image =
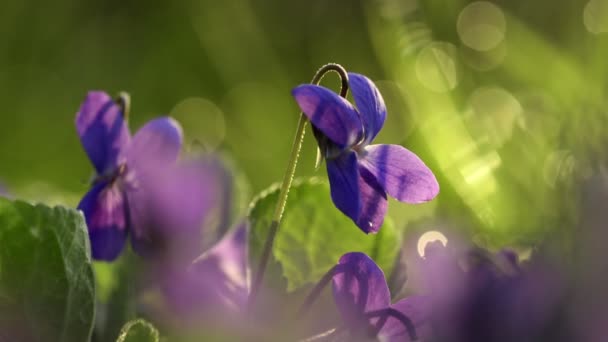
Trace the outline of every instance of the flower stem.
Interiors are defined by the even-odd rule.
[[[300,308],[297,313],[298,318],[302,317],[308,310],[319,296],[324,289],[335,276],[346,271],[343,265],[339,264],[331,268],[322,278],[315,286],[306,298],[304,302]]]
[[[128,121],[130,112],[130,105],[131,101],[130,100],[130,96],[127,92],[121,91],[118,95],[116,99],[116,101],[121,108],[123,113],[123,117],[124,121]]]
[[[305,114],[301,113],[293,143],[290,156],[281,186],[278,199],[265,243],[257,270],[253,279],[248,305],[250,311],[253,307],[261,285],[270,256],[279,226],[285,207],[289,190],[293,180],[301,148],[305,134],[305,127],[308,120]],[[311,83],[317,85],[328,72],[333,71],[338,73],[341,79],[341,83],[340,96],[345,97],[348,91],[348,75],[344,68],[338,64],[331,63],[325,65],[318,70],[314,76]]]

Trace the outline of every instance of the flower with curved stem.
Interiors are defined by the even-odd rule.
[[[430,302],[426,296],[411,296],[392,304],[390,292],[383,272],[368,255],[360,252],[352,252],[343,255],[336,266],[331,269],[316,286],[308,297],[300,312],[306,311],[331,279],[332,283],[334,300],[342,318],[343,327],[337,330],[345,330],[352,339],[357,340],[377,338],[382,341],[415,341],[419,339],[423,340],[430,336]]]
[[[148,122],[131,138],[125,119],[125,101],[121,100],[115,101],[103,91],[90,91],[82,104],[76,116],[76,128],[83,146],[96,171],[96,175],[92,187],[79,203],[78,208],[83,211],[89,232],[93,259],[111,261],[118,257],[124,246],[128,231],[137,253],[142,251],[135,246],[145,245],[148,238],[145,228],[138,223],[145,212],[138,203],[140,198],[144,197],[146,190],[141,183],[142,179],[171,165],[177,160],[182,142],[182,129],[176,121],[168,117],[161,117]]]
[[[433,199],[439,191],[439,185],[431,170],[412,152],[399,145],[370,145],[383,126],[387,113],[383,98],[372,81],[360,74],[348,73],[350,87],[356,104],[356,108],[345,99],[324,87],[307,84],[296,87],[292,92],[301,109],[311,122],[322,155],[326,161],[332,199],[337,208],[354,221],[360,229],[367,233],[377,232],[382,225],[387,208],[387,193],[400,201],[410,203],[421,203]]]

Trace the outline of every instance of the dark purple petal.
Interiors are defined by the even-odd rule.
[[[381,129],[384,123],[387,113],[384,101],[380,93],[374,83],[369,79],[362,75],[354,73],[349,73],[349,84],[357,109],[361,115],[361,119],[364,127],[366,144],[369,144],[375,137]]]
[[[78,205],[78,209],[83,211],[88,229],[91,243],[92,257],[97,260],[111,261],[117,258],[123,248],[126,238],[127,231],[126,227],[125,206],[125,199],[118,186],[105,183],[98,183],[91,188]]]
[[[338,264],[344,268],[344,272],[339,273],[333,278],[332,283],[334,300],[344,321],[351,329],[358,330],[361,324],[366,324],[370,321],[365,317],[365,313],[387,308],[390,304],[390,293],[382,270],[366,254],[358,252],[344,254],[340,259]]]
[[[326,88],[314,85],[301,85],[292,90],[292,94],[298,103],[303,113],[307,116],[311,123],[337,145],[342,148],[347,148],[358,142],[362,134],[362,126],[360,118],[352,105],[343,98]]]
[[[381,186],[377,182],[374,176],[365,168],[359,167],[359,172],[360,176],[358,182],[361,204],[361,208],[357,220],[355,221],[358,227],[366,233],[374,233],[378,232],[382,225],[386,214],[388,204],[386,194]]]
[[[364,155],[360,160],[360,165],[366,169],[375,176],[378,182],[389,195],[403,202],[412,203],[420,203],[428,201],[434,198],[439,193],[439,185],[433,173],[424,163],[420,158],[410,151],[399,145],[372,145],[366,147],[363,153]]]
[[[137,170],[137,172],[144,172],[148,169],[172,164],[177,160],[182,144],[183,135],[181,127],[178,122],[169,117],[160,117],[147,123],[136,132],[126,153],[127,163],[129,168]]]
[[[359,188],[359,174],[356,155],[354,152],[348,152],[332,160],[327,160],[327,169],[330,186],[331,197],[336,207],[355,222],[358,220],[361,209],[361,196]]]
[[[121,161],[118,160],[119,156],[129,141],[129,132],[127,126],[124,121],[121,107],[112,100],[106,93],[99,91],[93,91],[88,93],[76,116],[76,127],[83,146],[95,168],[98,174],[103,174],[108,171],[113,170]]]
[[[243,312],[248,297],[247,267],[247,246],[248,224],[243,222],[198,259],[186,270],[172,274],[163,274],[164,292],[168,299],[171,306],[176,312],[190,316],[195,315],[213,315]]]
[[[432,336],[431,325],[431,317],[432,307],[430,298],[427,296],[410,296],[390,306],[408,319],[415,331],[417,337],[419,341],[425,341],[430,340]],[[388,316],[387,320],[380,330],[378,336],[381,341],[411,341],[407,326],[401,321],[394,316]]]

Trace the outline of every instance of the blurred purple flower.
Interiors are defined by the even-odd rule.
[[[596,342],[606,341],[607,332],[608,302],[608,297],[605,293],[606,284],[608,280],[608,259],[606,255],[606,244],[608,240],[608,230],[606,224],[608,220],[608,212],[605,207],[608,202],[608,172],[604,165],[599,170],[595,170],[581,182],[580,186],[578,224],[573,231],[574,249],[574,263],[570,266],[573,279],[569,310],[570,326],[575,336],[569,340]]]
[[[131,241],[134,249],[142,256],[162,267],[168,266],[184,268],[203,252],[203,245],[214,243],[217,239],[208,222],[214,209],[218,207],[218,200],[225,192],[222,181],[223,167],[213,158],[198,159],[181,161],[165,167],[155,167],[153,172],[140,173],[138,180],[138,190],[129,193],[130,221],[137,237]]]
[[[197,327],[201,324],[225,324],[243,309],[249,292],[248,281],[247,245],[248,227],[246,222],[218,238],[217,231],[224,232],[231,219],[230,210],[224,207],[232,205],[228,191],[232,180],[226,167],[221,160],[210,156],[204,157],[200,156],[195,159],[183,160],[153,173],[146,173],[139,179],[140,189],[133,198],[136,205],[131,209],[137,214],[134,226],[144,228],[142,237],[132,241],[134,249],[145,256],[148,267],[149,284],[158,284],[164,299],[164,310],[157,312],[161,320],[172,323],[179,327]]]
[[[430,303],[427,296],[411,296],[392,304],[389,289],[382,270],[366,254],[358,252],[344,254],[335,269],[332,281],[333,287],[333,296],[346,328],[355,340],[366,338],[372,339],[377,338],[383,341],[413,341],[418,339],[426,340],[430,333]]]
[[[433,339],[440,341],[536,341],[547,340],[547,333],[556,317],[565,288],[558,272],[541,259],[531,260],[527,265],[520,265],[516,254],[510,251],[504,250],[494,256],[481,249],[471,249],[462,257],[437,240],[427,245],[421,267],[432,304]]]
[[[317,85],[299,85],[292,92],[301,109],[310,120],[322,154],[327,161],[327,170],[330,183],[332,199],[337,208],[350,218],[366,233],[377,232],[382,225],[387,208],[387,193],[398,200],[409,203],[419,203],[429,201],[437,195],[439,188],[437,181],[431,170],[412,152],[399,145],[369,145],[381,129],[386,117],[386,109],[383,98],[372,81],[360,74],[349,73],[349,83],[357,109],[346,100],[328,89]]]
[[[95,168],[97,176],[92,187],[77,207],[84,212],[89,232],[93,259],[110,261],[115,259],[122,250],[129,230],[135,251],[140,252],[138,245],[145,244],[146,228],[139,224],[142,216],[147,215],[139,207],[138,201],[147,191],[140,181],[149,173],[154,173],[174,163],[178,156],[182,142],[182,132],[179,124],[169,117],[157,118],[147,123],[131,138],[129,131],[123,116],[123,108],[104,92],[92,91],[87,96],[76,116],[76,127],[83,146]]]
[[[244,312],[249,290],[247,272],[248,268],[247,249],[248,224],[244,222],[227,234],[217,243],[199,257],[188,268],[177,268],[169,269],[163,276],[163,290],[169,304],[173,311],[179,314],[181,318],[194,322],[205,320],[210,320],[216,322],[229,318]]]

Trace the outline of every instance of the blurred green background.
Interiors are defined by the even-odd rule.
[[[605,152],[608,121],[606,102],[608,75],[608,0],[509,1],[369,0],[248,1],[244,0],[162,1],[7,1],[3,2],[0,20],[0,179],[16,197],[76,206],[93,171],[74,130],[74,116],[88,90],[129,91],[132,101],[131,130],[157,115],[170,114],[182,122],[188,140],[231,155],[247,177],[254,194],[282,178],[299,110],[289,92],[295,85],[308,82],[318,67],[329,62],[341,63],[348,70],[364,74],[376,81],[388,105],[388,119],[376,142],[402,144],[417,153],[437,173],[442,192],[435,202],[416,207],[391,202],[389,213],[400,226],[426,215],[439,225],[446,221],[474,234],[477,240],[492,245],[508,244],[526,246],[550,232],[558,232],[576,217],[576,181],[598,170],[608,157]],[[308,133],[297,174],[326,176],[314,170],[315,143]],[[337,90],[338,79],[331,75],[323,84]]]

